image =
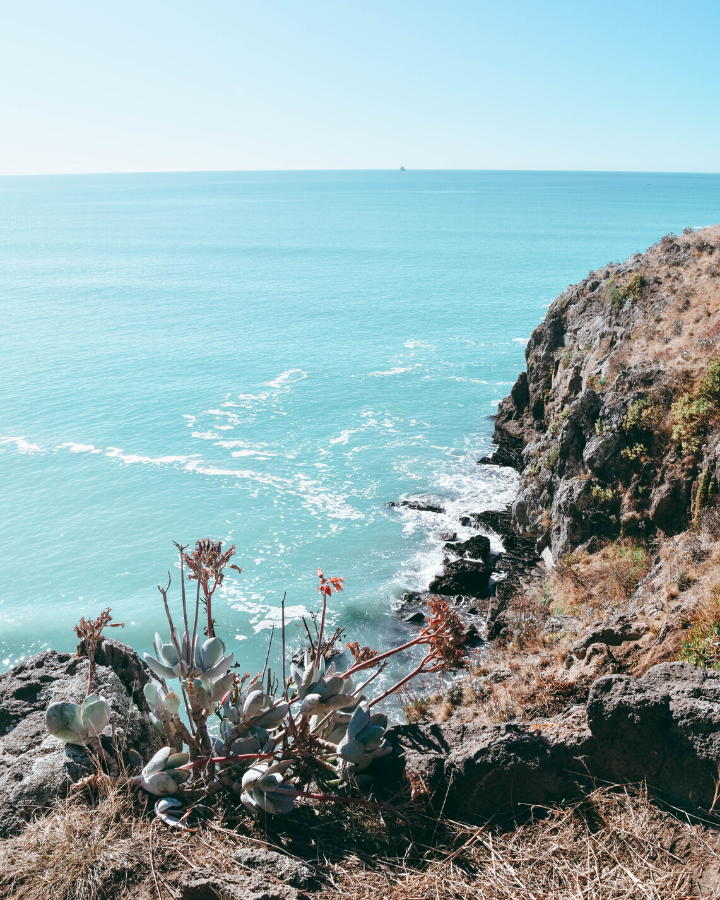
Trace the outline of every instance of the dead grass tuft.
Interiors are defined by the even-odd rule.
[[[464,898],[475,900],[542,900],[589,897],[598,900],[679,900],[690,895],[697,871],[720,863],[711,833],[654,807],[643,790],[602,788],[569,808],[529,808],[522,824],[502,829],[495,822],[478,827],[413,813],[407,826],[365,809],[298,808],[291,816],[257,821],[241,810],[223,823],[208,821],[187,832],[169,831],[152,818],[126,789],[108,789],[95,800],[76,796],[59,804],[56,810],[28,826],[21,835],[0,843],[0,896],[13,900],[146,900],[178,897],[178,875],[192,866],[237,874],[247,871],[231,857],[236,847],[262,846],[283,852],[307,864],[318,876],[318,900],[370,900],[382,895],[389,900]],[[702,897],[717,897],[705,879]]]
[[[682,823],[651,806],[643,790],[619,792],[606,789],[593,792],[585,801],[564,809],[534,809],[532,820],[505,834],[486,826],[473,829],[456,826],[452,852],[425,851],[424,864],[412,865],[384,858],[372,866],[349,864],[335,870],[335,892],[322,894],[324,898],[341,896],[353,900],[369,900],[381,896],[391,900],[415,900],[435,898],[471,898],[479,900],[572,900],[588,897],[597,900],[680,900],[696,893],[695,871],[706,861],[719,859],[709,838],[700,827]],[[706,882],[701,897],[717,896]]]
[[[5,889],[3,897],[33,900],[90,900],[116,896],[122,884],[146,862],[142,847],[147,844],[150,823],[137,817],[129,788],[105,790],[95,807],[76,797],[61,801],[54,812],[29,824],[21,835],[0,844],[0,883]]]

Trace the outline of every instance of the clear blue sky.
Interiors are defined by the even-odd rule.
[[[637,2],[436,0],[242,0],[107,2],[0,0],[0,174],[255,169],[448,168],[720,171],[720,4],[719,0]]]

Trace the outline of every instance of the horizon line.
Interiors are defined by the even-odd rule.
[[[88,177],[93,176],[205,174],[312,173],[337,173],[392,172],[474,172],[556,174],[618,174],[651,175],[720,175],[720,171],[617,169],[573,169],[479,168],[411,168],[398,166],[393,168],[285,168],[225,169],[169,169],[161,170],[151,169],[72,172],[68,171],[54,172],[0,172],[0,178]]]

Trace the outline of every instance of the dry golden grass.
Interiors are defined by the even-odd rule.
[[[427,900],[431,898],[466,898],[474,900],[580,900],[587,897],[596,900],[679,900],[697,895],[697,874],[701,867],[718,859],[716,834],[677,820],[653,807],[643,791],[615,792],[607,789],[595,791],[583,802],[564,809],[550,810],[534,809],[534,819],[510,831],[500,832],[486,826],[472,829],[455,824],[452,851],[438,855],[436,849],[425,850],[425,865],[408,865],[401,860],[380,859],[371,867],[350,863],[334,868],[334,891],[322,894],[327,898],[339,896],[354,900],[383,897],[389,900]],[[716,898],[716,888],[705,879],[701,897]]]
[[[559,562],[551,571],[549,587],[549,605],[554,613],[576,615],[586,622],[594,621],[598,614],[621,610],[625,605],[648,570],[650,558],[644,547],[627,540],[610,544],[594,554],[571,554]]]
[[[211,820],[191,832],[170,831],[146,814],[127,789],[105,789],[97,800],[77,796],[59,804],[56,810],[28,827],[22,835],[0,843],[0,897],[16,900],[101,900],[124,898],[165,900],[178,896],[177,875],[192,866],[240,875],[245,870],[231,858],[233,850],[242,846],[264,846],[285,852],[309,865],[319,876],[318,900],[369,900],[381,896],[393,900],[476,898],[480,900],[584,900],[640,900],[679,900],[690,896],[701,868],[720,870],[717,834],[652,806],[643,790],[605,788],[566,808],[520,811],[526,821],[503,830],[495,823],[474,827],[417,813],[407,827],[364,809],[299,809],[290,816],[259,822],[241,813],[233,829]],[[716,886],[705,875],[702,897],[717,897]]]

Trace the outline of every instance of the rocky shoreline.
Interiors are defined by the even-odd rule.
[[[478,464],[511,466],[521,474],[517,496],[510,509],[481,511],[457,522],[472,534],[461,541],[453,531],[436,534],[444,549],[444,570],[424,592],[405,595],[397,615],[412,628],[427,623],[429,596],[446,598],[462,624],[470,651],[465,672],[437,695],[408,708],[409,723],[386,730],[393,752],[374,773],[374,796],[387,800],[410,796],[413,809],[432,820],[510,826],[538,805],[565,804],[588,796],[599,785],[645,784],[651,796],[715,827],[720,761],[720,404],[720,278],[714,262],[720,252],[720,227],[665,238],[646,253],[603,268],[560,294],[527,344],[527,367],[499,408],[494,437],[496,453]],[[0,839],[22,836],[38,816],[52,814],[78,781],[94,773],[86,751],[47,734],[43,713],[52,701],[81,702],[86,693],[89,664],[82,644],[76,655],[41,652],[0,675]],[[317,892],[330,897],[328,860],[296,859],[282,850],[288,834],[278,830],[261,848],[237,848],[222,872],[194,863],[173,869],[171,896],[189,900],[219,897],[295,900]],[[152,675],[133,649],[104,637],[96,650],[95,688],[111,704],[115,721],[102,732],[102,745],[119,753],[132,749],[147,760],[161,745],[142,689]],[[442,513],[441,507],[410,498],[389,505]],[[493,553],[490,533],[501,538],[503,551]],[[720,880],[704,882],[714,891]]]

